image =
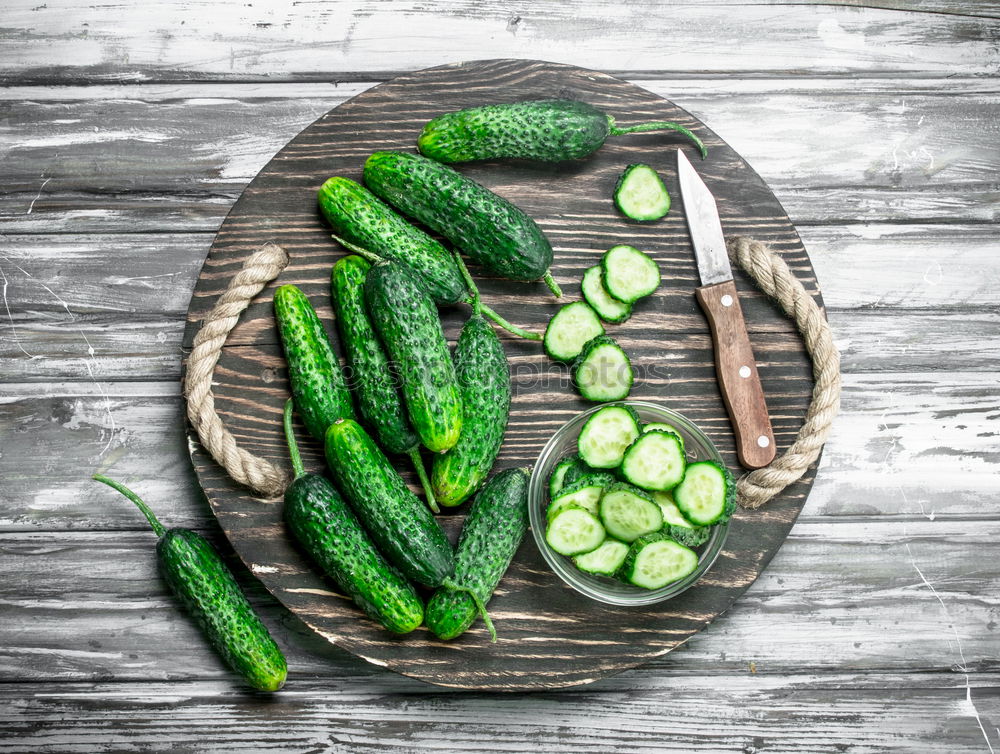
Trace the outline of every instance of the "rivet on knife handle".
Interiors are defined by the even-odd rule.
[[[713,339],[718,382],[734,429],[739,460],[744,467],[754,469],[766,466],[774,459],[776,452],[774,439],[764,395],[734,282],[732,280],[696,289],[697,298],[710,324]]]

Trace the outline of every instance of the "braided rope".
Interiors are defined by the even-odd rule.
[[[745,270],[765,294],[776,300],[786,314],[794,321],[812,361],[815,385],[805,421],[790,448],[767,466],[753,471],[742,477],[737,484],[738,501],[744,508],[755,509],[760,507],[802,476],[819,455],[840,405],[841,379],[839,354],[834,344],[830,327],[822,311],[781,257],[766,245],[743,237],[729,239],[727,244],[730,256]]]
[[[235,438],[225,427],[215,408],[212,377],[226,339],[254,297],[287,266],[289,259],[284,249],[269,242],[256,250],[246,261],[205,319],[195,338],[193,350],[188,358],[185,379],[185,392],[188,418],[198,434],[201,443],[234,480],[269,498],[281,496],[289,481],[287,474],[264,459],[255,456],[239,446]]]

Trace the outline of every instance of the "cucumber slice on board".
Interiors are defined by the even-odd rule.
[[[601,522],[609,535],[613,537],[629,543],[644,535],[659,531],[663,525],[663,517],[660,509],[649,494],[628,484],[619,483],[607,488],[599,503],[599,514]]]
[[[616,299],[624,303],[630,304],[654,292],[660,284],[661,276],[656,262],[646,254],[629,245],[617,245],[606,251],[601,260],[603,284],[608,293]]]
[[[698,557],[695,552],[662,534],[654,534],[637,539],[632,545],[622,568],[622,574],[627,581],[638,587],[649,589],[657,589],[684,578],[692,573],[698,567]]]
[[[728,470],[713,461],[703,461],[688,465],[683,481],[673,491],[674,502],[685,518],[696,526],[706,526],[726,521],[731,515],[735,505],[735,486],[731,475]]]
[[[666,216],[671,208],[671,199],[666,187],[657,172],[649,165],[638,163],[628,165],[618,180],[614,193],[614,202],[619,211],[630,219],[642,222],[656,221]]]
[[[598,518],[582,508],[571,506],[559,512],[548,524],[546,531],[546,542],[555,552],[567,556],[579,555],[594,550],[605,540],[606,531]]]
[[[578,356],[587,342],[604,333],[604,328],[598,316],[588,304],[582,301],[578,301],[563,306],[553,316],[548,323],[543,340],[543,345],[546,352],[552,359],[562,361],[571,361]]]
[[[631,305],[619,301],[611,296],[604,287],[602,269],[600,265],[595,265],[585,271],[581,284],[581,291],[585,300],[605,322],[619,324],[627,320],[631,313]]]
[[[653,491],[667,491],[677,486],[685,475],[686,462],[683,443],[675,433],[658,430],[643,433],[625,452],[621,468],[621,475],[630,483],[642,489]]]
[[[614,539],[608,538],[597,548],[591,552],[573,557],[574,565],[583,572],[599,575],[612,576],[617,573],[624,562],[629,550],[629,545]]]
[[[621,400],[627,397],[633,384],[634,376],[631,364],[628,357],[614,339],[602,334],[588,342],[572,365],[571,373],[574,384],[584,399],[596,402],[603,402]]]
[[[585,423],[578,438],[578,452],[583,462],[596,469],[607,469],[619,467],[625,451],[640,434],[638,420],[634,411],[627,406],[611,405],[596,411]]]
[[[572,485],[564,487],[557,496],[552,499],[546,513],[548,521],[554,518],[561,510],[572,505],[583,508],[594,515],[598,515],[598,504],[604,490],[614,483],[614,478],[609,474],[589,474]]]

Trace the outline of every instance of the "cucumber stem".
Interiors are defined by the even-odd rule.
[[[692,141],[698,148],[703,160],[707,158],[707,149],[699,137],[687,128],[679,124],[672,122],[651,122],[634,126],[622,128],[618,128],[615,124],[614,118],[608,115],[609,123],[609,135],[613,136],[660,130],[672,130],[682,134]]]
[[[385,259],[370,251],[362,247],[356,245],[334,234],[330,236],[338,243],[353,253],[357,254],[371,263],[376,264],[385,261]]]
[[[481,313],[481,303],[479,290],[460,255],[457,251],[453,251],[453,255],[460,273],[469,291],[471,298],[471,304],[474,311],[477,315]]]
[[[440,513],[440,509],[437,503],[420,454],[419,446],[412,449],[408,454],[419,478],[424,491],[426,500],[433,513]]]
[[[546,270],[543,280],[552,293],[558,298],[562,297],[562,293],[560,288],[552,276],[550,271]]]
[[[474,590],[470,588],[462,586],[448,579],[442,581],[442,586],[461,592],[468,594],[473,601],[479,614],[482,618],[490,634],[492,644],[497,642],[497,634],[493,623],[486,609],[485,605]]]
[[[102,483],[116,490],[133,502],[140,510],[149,522],[155,534],[159,537],[165,533],[166,529],[158,520],[147,504],[135,493],[123,485],[101,474],[94,474],[91,479]]]
[[[294,404],[293,399],[289,398],[285,403],[283,415],[283,423],[285,436],[293,468],[295,479],[298,479],[306,474],[292,426],[293,422],[293,414]]]
[[[492,320],[502,328],[510,333],[522,338],[535,341],[542,341],[542,335],[525,330],[509,322],[494,310],[485,304],[480,304],[481,313]]]

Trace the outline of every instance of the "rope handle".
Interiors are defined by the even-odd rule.
[[[741,506],[750,509],[759,508],[801,477],[818,457],[839,408],[841,387],[840,360],[829,325],[822,311],[781,257],[766,245],[744,237],[734,237],[727,242],[729,254],[750,276],[765,294],[774,299],[795,323],[812,361],[815,384],[805,421],[791,447],[768,466],[748,473],[737,482],[737,499]],[[187,363],[185,386],[188,416],[203,445],[234,480],[269,498],[281,496],[290,481],[287,473],[240,447],[215,410],[212,377],[226,339],[253,298],[287,266],[289,260],[284,248],[269,242],[256,250],[246,261],[204,320]]]

